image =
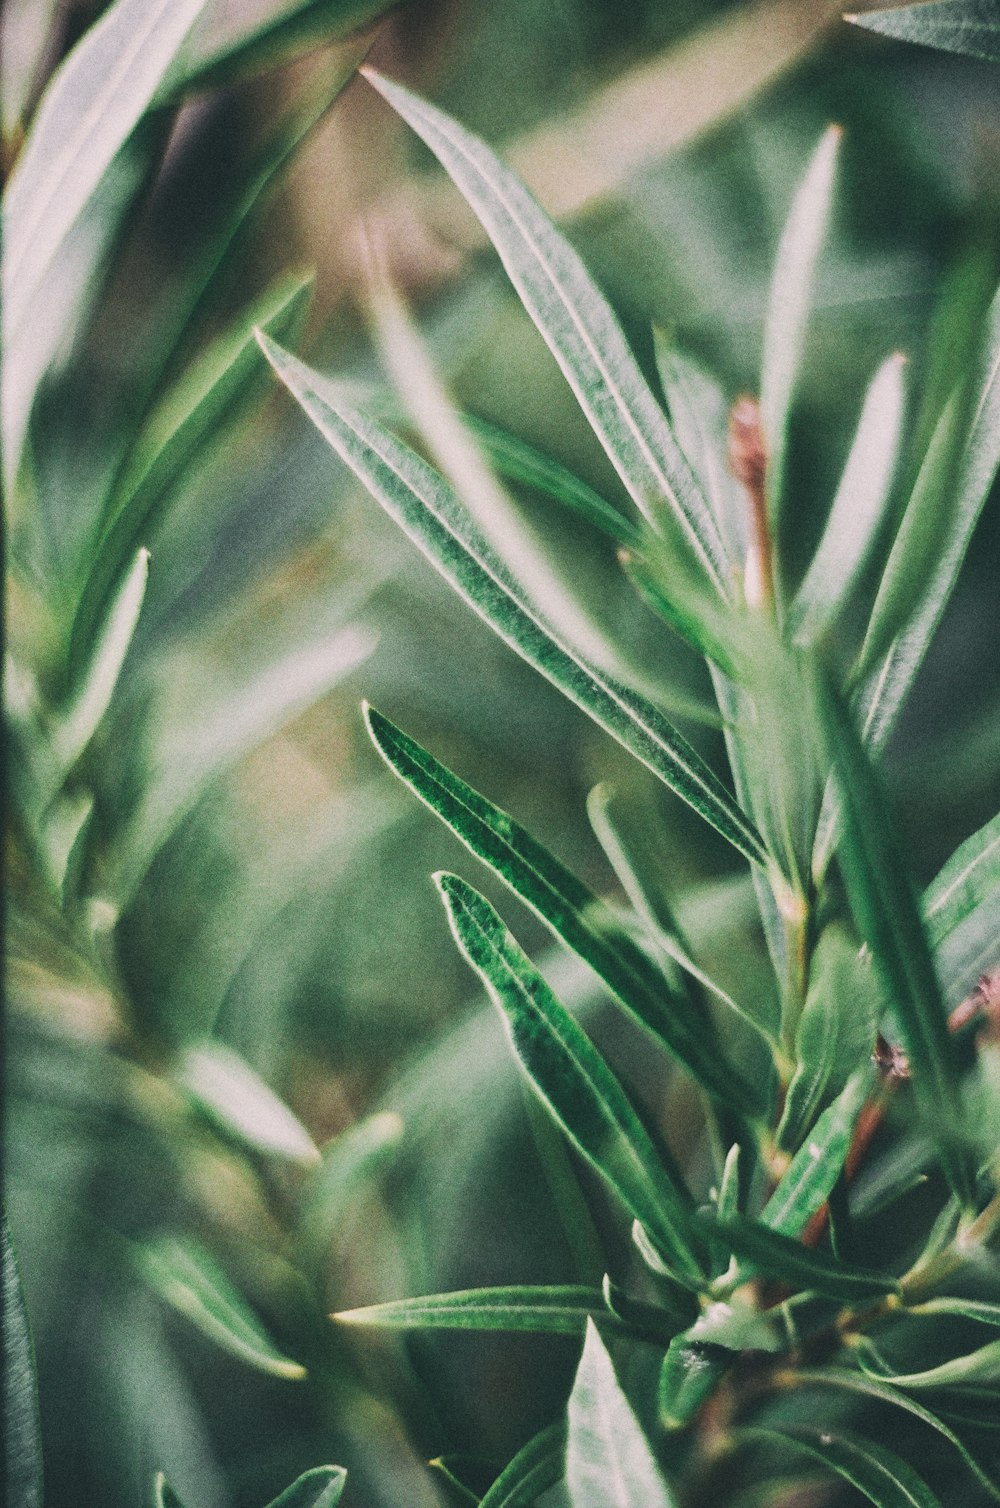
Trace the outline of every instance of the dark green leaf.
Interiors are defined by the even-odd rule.
[[[881,971],[909,1058],[915,1092],[930,1129],[938,1129],[939,1156],[957,1194],[968,1200],[971,1189],[971,1171],[949,1138],[959,1120],[959,1064],[914,892],[886,800],[848,716],[830,690],[817,682],[817,699],[840,801],[842,836],[838,852],[851,905]]]
[[[678,1277],[695,1287],[703,1276],[688,1234],[691,1221],[691,1199],[678,1174],[653,1145],[620,1084],[572,1016],[565,1010],[514,940],[491,905],[470,886],[454,875],[437,875],[436,879],[457,944],[486,986],[504,1020],[516,1054],[536,1093],[582,1154],[610,1184],[632,1215],[640,1221]]]
[[[545,1429],[531,1439],[517,1454],[492,1485],[481,1502],[480,1508],[532,1508],[538,1497],[562,1479],[564,1466],[566,1427],[560,1422]]]
[[[34,1352],[18,1267],[4,1215],[0,1229],[2,1263],[4,1470],[5,1501],[13,1508],[42,1508],[43,1496],[41,1440]]]
[[[758,1222],[734,1215],[723,1221],[702,1215],[705,1225],[729,1244],[736,1255],[767,1276],[784,1281],[803,1291],[811,1291],[833,1299],[856,1300],[880,1294],[900,1292],[900,1284],[892,1277],[847,1266],[833,1256],[814,1251]]]
[[[347,1476],[346,1470],[338,1466],[322,1466],[311,1469],[302,1475],[270,1504],[268,1508],[334,1508],[340,1502]]]
[[[741,1438],[769,1443],[784,1452],[790,1445],[825,1466],[829,1471],[847,1481],[878,1508],[943,1508],[938,1499],[907,1463],[882,1445],[838,1430],[827,1430],[818,1426],[798,1424],[784,1426],[780,1431],[755,1427],[739,1431]]]
[[[760,839],[722,784],[661,713],[635,691],[585,663],[560,642],[540,620],[480,534],[450,488],[437,473],[380,425],[350,408],[328,382],[262,335],[261,343],[277,373],[327,440],[451,585],[498,634],[688,802],[752,861],[764,861]]]
[[[183,59],[183,67],[168,81],[171,98],[181,93],[213,88],[286,63],[300,53],[338,41],[367,25],[391,7],[392,0],[285,0],[284,5],[269,6],[262,12],[229,11],[213,26],[200,29]]]
[[[566,944],[589,964],[622,1003],[650,1031],[669,1048],[707,1090],[745,1114],[760,1106],[748,1083],[723,1061],[712,1026],[669,986],[660,971],[618,925],[606,905],[508,814],[493,806],[377,711],[366,706],[365,718],[374,743],[392,768],[449,828],[557,933]]]
[[[820,1116],[761,1213],[762,1222],[774,1230],[790,1236],[797,1236],[827,1199],[841,1171],[851,1145],[855,1123],[872,1084],[872,1072],[867,1067],[853,1076],[838,1097]]]
[[[913,4],[844,17],[848,21],[888,37],[950,52],[1000,62],[1000,19],[997,15],[995,0],[934,0],[934,3]]]
[[[154,1484],[154,1502],[155,1508],[185,1508],[185,1506],[170,1486],[162,1472],[157,1474]]]
[[[606,1309],[601,1290],[575,1286],[534,1287],[515,1286],[468,1290],[389,1302],[334,1314],[332,1318],[341,1324],[400,1329],[431,1328],[583,1335],[590,1316],[611,1333],[630,1334],[631,1330]]]
[[[674,1499],[660,1472],[633,1411],[615,1376],[613,1365],[593,1321],[588,1322],[583,1352],[568,1406],[568,1432],[566,1458],[566,1478],[574,1508],[672,1508]]]
[[[368,69],[365,75],[435,153],[482,222],[526,308],[556,358],[602,444],[640,510],[657,527],[662,502],[668,502],[689,549],[721,591],[725,592],[721,545],[715,523],[664,416],[627,347],[615,317],[575,253],[528,192],[486,146],[441,111]]]
[[[693,1341],[689,1333],[673,1337],[663,1361],[658,1382],[658,1418],[663,1428],[670,1431],[684,1428],[713,1393],[735,1360],[734,1353],[719,1346]]]

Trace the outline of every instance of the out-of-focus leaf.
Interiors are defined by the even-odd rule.
[[[307,1263],[314,1261],[329,1241],[352,1202],[363,1190],[374,1173],[391,1156],[403,1137],[405,1127],[402,1117],[394,1111],[382,1111],[371,1115],[336,1138],[323,1149],[321,1166],[309,1177],[302,1189],[295,1227],[295,1238],[306,1254]]]
[[[626,1008],[677,1056],[702,1087],[746,1114],[759,1104],[751,1086],[723,1061],[710,1024],[689,1010],[688,1001],[671,989],[661,974],[617,922],[605,904],[509,815],[492,805],[378,712],[366,706],[365,719],[374,742],[390,766],[450,829],[556,932],[565,943],[590,965]]]
[[[136,1263],[139,1271],[157,1293],[224,1349],[258,1370],[284,1379],[300,1379],[306,1375],[305,1368],[282,1353],[211,1255],[195,1241],[165,1237],[136,1249]]]
[[[59,724],[55,735],[58,754],[64,768],[69,769],[84,751],[108,708],[136,628],[148,581],[149,551],[140,547],[130,568],[124,576],[110,604],[79,686]]]
[[[762,862],[763,850],[758,836],[719,780],[660,712],[636,692],[579,659],[555,637],[534,614],[449,487],[437,473],[380,425],[350,408],[337,393],[335,387],[262,335],[260,341],[276,372],[323,435],[384,508],[471,607],[506,641],[690,804],[752,861]]]
[[[244,405],[265,370],[253,332],[258,326],[287,339],[305,316],[312,278],[292,276],[282,278],[243,312],[232,328],[213,342],[164,398],[148,422],[135,447],[131,464],[109,506],[109,519],[97,548],[75,617],[72,636],[71,659],[77,663],[88,650],[94,622],[138,546],[149,537],[191,463]]]
[[[341,1324],[399,1329],[431,1328],[583,1335],[590,1316],[611,1333],[632,1334],[631,1329],[607,1310],[600,1290],[576,1286],[534,1287],[515,1286],[458,1291],[390,1302],[334,1314],[331,1318]]]
[[[739,1216],[731,1216],[725,1220],[714,1220],[709,1216],[701,1216],[706,1227],[723,1240],[728,1241],[737,1257],[768,1276],[788,1282],[803,1291],[811,1291],[830,1298],[852,1300],[880,1294],[901,1292],[900,1285],[894,1278],[848,1266],[833,1256],[814,1251],[758,1222]]]
[[[863,1355],[859,1355],[859,1361],[866,1374],[878,1380],[883,1380],[896,1388],[913,1389],[957,1387],[993,1384],[1000,1380],[1000,1340],[995,1340],[971,1352],[924,1370],[908,1373],[885,1371],[865,1363]]]
[[[1000,25],[994,0],[934,0],[934,3],[915,4],[844,16],[845,20],[887,37],[964,55],[1000,62]]]
[[[586,483],[557,461],[491,423],[466,414],[462,421],[500,474],[513,481],[521,482],[575,512],[620,547],[636,548],[641,540],[640,530]]]
[[[889,358],[876,374],[866,396],[855,438],[831,510],[829,519],[810,567],[787,613],[787,630],[800,643],[812,643],[827,633],[846,604],[874,544],[888,502],[899,446],[904,405],[903,358],[899,353]]]
[[[949,1314],[975,1320],[989,1325],[1000,1326],[1000,1303],[957,1297],[936,1297],[908,1307],[908,1312],[920,1315]]]
[[[481,1502],[480,1508],[532,1508],[539,1496],[563,1478],[566,1426],[560,1422],[545,1429],[531,1439],[515,1456],[492,1485]]]
[[[66,240],[85,213],[120,150],[146,112],[204,4],[204,0],[118,0],[82,39],[50,81],[3,198],[3,266],[4,350],[3,429],[6,484],[10,486],[16,473],[30,401],[15,392],[13,363],[48,276]]]
[[[996,1501],[1000,1501],[1000,1487],[976,1462],[958,1437],[939,1416],[886,1383],[841,1367],[831,1367],[818,1370],[796,1370],[795,1382],[807,1386],[814,1384],[819,1387],[839,1389],[896,1407],[920,1420],[946,1439],[957,1452],[969,1470]]]
[[[441,111],[367,68],[366,77],[435,153],[486,228],[525,307],[548,344],[603,446],[641,512],[657,527],[661,503],[667,502],[692,554],[723,593],[722,551],[715,523],[664,416],[629,351],[615,317],[579,259],[527,190],[485,145]]]
[[[879,993],[871,962],[860,955],[857,943],[840,923],[831,923],[823,930],[814,949],[808,989],[796,1033],[795,1054],[797,1066],[787,1094],[778,1136],[782,1147],[797,1147],[823,1101],[841,1090],[855,1070],[869,1059],[875,1043],[880,1005]]]
[[[960,1070],[918,904],[885,798],[848,715],[829,688],[817,681],[817,701],[840,801],[842,836],[838,852],[852,908],[881,970],[909,1058],[915,1093],[930,1129],[938,1132],[938,1155],[956,1193],[968,1201],[973,1182],[966,1158],[952,1144],[953,1127],[960,1123],[959,1084]]]
[[[305,1472],[270,1504],[268,1508],[335,1508],[340,1501],[347,1478],[347,1470],[338,1466],[320,1466]]]
[[[761,377],[761,414],[767,450],[766,488],[773,535],[776,539],[782,508],[790,418],[797,376],[802,361],[815,267],[825,235],[830,210],[841,130],[833,125],[824,133],[794,198],[777,250],[765,327]]]
[[[209,1041],[186,1049],[176,1071],[177,1078],[190,1095],[219,1123],[253,1149],[307,1166],[320,1162],[320,1153],[300,1121],[243,1058],[221,1043]]]
[[[884,744],[914,680],[949,599],[1000,461],[1000,293],[996,294],[989,309],[977,359],[950,399],[940,417],[890,557],[869,626],[863,663],[868,672],[860,697],[865,742],[877,749]],[[898,594],[905,594],[908,609],[905,623],[896,621]],[[889,633],[896,634],[886,651],[884,642]]]
[[[798,1235],[827,1199],[840,1173],[850,1148],[854,1126],[872,1084],[872,1074],[868,1068],[853,1075],[837,1098],[820,1116],[761,1213],[762,1222],[774,1230],[790,1236]]]
[[[0,1226],[2,1266],[4,1472],[5,1501],[13,1508],[42,1508],[43,1492],[41,1440],[34,1352],[22,1287],[5,1215]]]
[[[181,1500],[173,1490],[161,1471],[156,1477],[154,1483],[154,1508],[186,1508]]]
[[[280,6],[270,6],[249,18],[237,11],[238,19],[234,26],[231,13],[214,27],[199,28],[183,58],[181,67],[169,78],[166,93],[172,99],[179,94],[217,87],[277,66],[310,49],[333,43],[370,24],[390,7],[391,0],[288,0]]]
[[[846,1480],[877,1508],[942,1508],[939,1500],[908,1463],[880,1444],[838,1430],[803,1424],[788,1424],[777,1430],[756,1427],[739,1430],[742,1439],[766,1442],[785,1452],[790,1446],[824,1465],[828,1471]]]
[[[979,978],[1000,962],[1000,813],[959,846],[923,895],[923,914],[938,973],[948,1004],[954,1006],[974,988]]]
[[[609,1184],[633,1216],[640,1221],[678,1278],[696,1287],[702,1279],[701,1268],[688,1234],[691,1223],[691,1199],[677,1172],[655,1148],[616,1077],[579,1026],[557,999],[502,923],[492,906],[456,875],[435,876],[457,944],[485,984],[506,1025],[515,1052],[534,1089],[573,1143]]]
[[[588,1321],[582,1356],[568,1404],[568,1431],[566,1457],[566,1478],[574,1508],[661,1508],[672,1508],[674,1499],[660,1472],[633,1411],[615,1376],[613,1365],[593,1321]]]

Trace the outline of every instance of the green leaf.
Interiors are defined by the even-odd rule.
[[[670,989],[662,974],[617,923],[606,905],[509,815],[491,804],[383,716],[365,704],[365,720],[374,743],[395,773],[450,827],[452,831],[552,928],[567,945],[589,964],[630,1013],[667,1046],[705,1089],[747,1114],[760,1102],[749,1084],[723,1062],[711,1025],[690,1008],[688,1000]]]
[[[1000,1303],[996,1303],[973,1299],[949,1297],[935,1297],[907,1307],[909,1312],[918,1315],[950,1314],[978,1321],[989,1325],[1000,1326]]]
[[[306,1375],[304,1367],[287,1357],[278,1349],[257,1318],[207,1250],[194,1240],[165,1237],[136,1249],[135,1259],[139,1272],[161,1297],[194,1323],[199,1330],[224,1349],[258,1370],[283,1379],[300,1379]]]
[[[64,768],[68,770],[85,750],[109,706],[136,628],[148,581],[149,551],[141,547],[136,554],[130,569],[125,573],[109,606],[79,687],[57,726],[55,740],[57,754]]]
[[[447,1485],[453,1497],[462,1503],[474,1505],[474,1508],[479,1508],[481,1501],[479,1493],[475,1492],[462,1481],[458,1473],[463,1460],[453,1455],[447,1457],[436,1457],[428,1461],[428,1466],[437,1472]]]
[[[866,637],[868,652],[862,666],[868,673],[860,697],[865,742],[877,750],[885,743],[920,667],[952,591],[1000,461],[1000,296],[998,292],[990,307],[977,360],[944,407],[892,550]],[[900,597],[908,607],[908,621],[900,625],[895,618]],[[872,654],[882,652],[889,631],[896,635],[880,660],[872,665]]]
[[[270,1504],[268,1508],[335,1508],[341,1499],[347,1476],[346,1470],[338,1466],[320,1466],[305,1472]]]
[[[395,1301],[337,1313],[330,1317],[341,1324],[400,1329],[433,1328],[512,1332],[532,1332],[583,1336],[588,1318],[593,1316],[604,1329],[621,1334],[634,1333],[606,1309],[601,1290],[579,1286],[528,1287],[512,1286],[459,1291]]]
[[[840,801],[842,834],[838,852],[852,910],[881,971],[908,1057],[917,1101],[932,1132],[937,1130],[939,1158],[957,1195],[968,1202],[973,1181],[965,1158],[953,1147],[950,1137],[960,1118],[959,1065],[915,895],[885,797],[845,710],[817,677],[817,701]]]
[[[169,96],[217,87],[278,66],[311,49],[329,45],[368,25],[389,8],[392,0],[285,0],[285,4],[267,7],[263,12],[234,12],[238,19],[234,25],[231,11],[213,25],[200,28],[185,56],[183,68],[169,80]]]
[[[498,472],[508,479],[525,484],[582,517],[618,546],[637,549],[641,542],[641,531],[592,488],[557,461],[495,425],[471,415],[463,415],[462,423],[471,433]]]
[[[327,440],[383,507],[466,602],[512,647],[663,780],[753,862],[764,862],[761,840],[719,780],[662,714],[638,693],[582,661],[539,620],[442,477],[380,425],[348,407],[331,384],[262,335],[260,342],[274,369]]]
[[[154,1483],[154,1508],[185,1508],[184,1504],[170,1486],[162,1472],[156,1475]]]
[[[310,1166],[320,1162],[320,1153],[300,1121],[240,1055],[218,1042],[208,1041],[191,1047],[185,1052],[176,1070],[176,1077],[188,1093],[225,1129],[234,1134],[248,1147],[301,1165]]]
[[[856,1300],[880,1294],[901,1292],[900,1285],[894,1278],[848,1266],[834,1257],[814,1251],[758,1222],[736,1215],[721,1221],[699,1211],[699,1217],[714,1234],[727,1241],[736,1255],[767,1276],[788,1282],[799,1290],[812,1292],[835,1299]]]
[[[960,845],[923,895],[923,915],[938,974],[950,1005],[954,1006],[974,988],[979,978],[997,964],[1000,948],[1000,813]]]
[[[37,111],[31,131],[6,188],[3,201],[3,278],[4,340],[3,429],[6,485],[13,484],[31,398],[16,391],[18,346],[30,337],[36,311],[44,308],[47,280],[63,246],[101,189],[107,171],[149,107],[204,4],[204,0],[118,0],[84,36],[52,78]]]
[[[844,19],[881,35],[946,51],[993,61],[1000,61],[1000,20],[997,16],[995,0],[935,0],[935,3],[915,4],[869,12],[862,15],[845,15]]]
[[[733,1352],[719,1346],[693,1341],[689,1332],[673,1338],[664,1357],[658,1381],[658,1419],[663,1428],[671,1432],[686,1427],[717,1387],[736,1359]]]
[[[108,519],[92,561],[73,625],[71,659],[77,664],[89,646],[95,620],[138,546],[149,539],[191,466],[252,396],[265,368],[253,332],[257,326],[287,338],[305,317],[313,277],[285,276],[243,311],[230,330],[215,340],[165,396],[138,438],[128,467],[108,505]]]
[[[566,1436],[566,1426],[561,1422],[544,1429],[531,1439],[517,1454],[494,1482],[480,1503],[480,1508],[532,1508],[539,1496],[562,1479]]]
[[[830,1472],[846,1480],[877,1508],[941,1508],[939,1500],[906,1462],[882,1445],[844,1432],[806,1424],[784,1425],[780,1431],[757,1427],[739,1430],[739,1438],[771,1444],[784,1453],[790,1446],[825,1466]]]
[[[457,876],[440,874],[435,877],[458,946],[482,980],[503,1018],[517,1058],[537,1094],[578,1150],[609,1183],[631,1214],[638,1219],[679,1278],[694,1287],[702,1280],[701,1268],[688,1234],[691,1221],[691,1198],[676,1172],[654,1146],[620,1084],[577,1023],[555,997],[487,901]]]
[[[4,1214],[0,1228],[0,1253],[2,1257],[3,1373],[4,1473],[4,1498],[11,1508],[43,1508],[43,1486],[41,1439],[34,1351],[18,1266]]]
[[[842,1368],[832,1367],[819,1370],[797,1370],[794,1375],[795,1385],[827,1387],[844,1390],[903,1410],[920,1420],[946,1439],[958,1453],[967,1467],[995,1500],[1000,1501],[1000,1490],[993,1479],[982,1470],[957,1436],[942,1419],[919,1403],[884,1382]]]
[[[797,1066],[788,1090],[778,1136],[781,1147],[797,1148],[822,1103],[841,1091],[855,1070],[870,1059],[876,1039],[881,1000],[871,960],[860,954],[857,941],[839,921],[825,926],[813,951],[807,992],[796,1032],[795,1055]]]
[[[974,1386],[1000,1382],[1000,1340],[994,1340],[972,1352],[951,1359],[934,1367],[911,1373],[897,1373],[867,1366],[859,1353],[859,1363],[866,1375],[890,1383],[897,1388],[914,1389]]]
[[[672,1508],[674,1499],[657,1466],[649,1446],[630,1405],[617,1380],[612,1363],[593,1321],[588,1322],[582,1356],[568,1404],[568,1431],[566,1455],[566,1479],[574,1508]]]
[[[825,234],[832,201],[837,156],[842,131],[833,125],[823,135],[794,198],[777,250],[764,334],[761,381],[761,415],[767,450],[766,486],[773,538],[778,538],[778,521],[782,514],[790,415],[795,395],[795,386],[803,355],[815,268]]]
[[[486,145],[439,110],[367,68],[364,74],[438,157],[485,227],[524,305],[562,369],[588,419],[640,511],[657,528],[660,521],[658,503],[666,500],[691,553],[723,594],[726,590],[718,530],[665,418],[629,350],[614,315],[577,256],[534,199]]]
[[[382,1111],[369,1116],[338,1136],[322,1150],[322,1164],[303,1183],[296,1215],[294,1237],[305,1264],[311,1266],[321,1259],[341,1221],[354,1202],[370,1184],[373,1174],[392,1155],[402,1139],[405,1127],[402,1117],[394,1111]]]
[[[830,632],[839,612],[846,606],[876,540],[890,495],[893,472],[899,450],[904,404],[903,367],[905,358],[897,354],[882,364],[868,391],[855,437],[824,533],[805,577],[787,613],[787,630],[799,644],[813,643]]]
[[[771,1229],[790,1236],[798,1235],[827,1199],[841,1171],[850,1148],[855,1124],[872,1084],[872,1071],[868,1068],[855,1073],[838,1097],[820,1116],[761,1213],[761,1221]]]

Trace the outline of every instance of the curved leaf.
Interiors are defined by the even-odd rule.
[[[532,1508],[539,1496],[562,1479],[564,1462],[566,1426],[561,1422],[543,1429],[522,1448],[494,1482],[480,1503],[480,1508]]]
[[[335,1508],[340,1501],[347,1478],[347,1470],[338,1466],[320,1466],[307,1471],[270,1503],[269,1508]]]
[[[302,1124],[289,1108],[239,1055],[219,1042],[210,1041],[191,1047],[185,1052],[176,1072],[179,1082],[212,1118],[250,1147],[301,1165],[310,1166],[320,1162],[320,1153]]]
[[[511,1286],[458,1291],[395,1301],[333,1314],[331,1318],[340,1324],[399,1329],[431,1328],[583,1335],[589,1316],[598,1321],[601,1327],[618,1334],[634,1334],[632,1328],[607,1311],[601,1290],[579,1286],[530,1287]]]
[[[836,1100],[820,1116],[761,1213],[761,1222],[772,1229],[788,1236],[797,1236],[826,1201],[841,1171],[851,1145],[854,1126],[871,1086],[872,1076],[870,1069],[864,1069],[853,1076]]]
[[[672,1508],[674,1499],[660,1472],[633,1411],[616,1378],[612,1362],[592,1321],[588,1321],[584,1348],[568,1404],[568,1430],[566,1456],[566,1478],[574,1508]]]
[[[699,1219],[716,1235],[729,1243],[736,1256],[767,1276],[790,1283],[800,1290],[814,1292],[833,1299],[856,1300],[869,1296],[901,1292],[899,1282],[892,1277],[847,1266],[837,1258],[814,1251],[758,1222],[737,1215],[721,1220],[699,1211]]]
[[[233,27],[231,10],[228,14],[229,30],[201,28],[183,60],[183,68],[169,80],[169,96],[214,88],[278,66],[311,49],[328,45],[367,25],[389,8],[392,0],[286,0],[282,5],[236,12],[238,23]]]
[[[725,594],[722,549],[715,523],[664,416],[627,346],[616,319],[578,257],[527,190],[485,144],[439,110],[366,67],[363,73],[437,156],[484,225],[526,309],[549,346],[608,455],[641,512],[657,528],[659,499],[667,501],[692,553],[721,592]]]
[[[654,1146],[616,1077],[571,1015],[561,1005],[506,928],[493,907],[470,886],[454,875],[440,874],[435,877],[458,946],[482,980],[502,1016],[516,1054],[535,1091],[580,1152],[609,1183],[631,1214],[640,1221],[678,1277],[696,1287],[703,1277],[690,1237],[691,1198],[676,1172]]]
[[[890,1383],[897,1388],[917,1389],[973,1386],[1000,1381],[1000,1340],[995,1340],[971,1352],[951,1359],[934,1367],[911,1373],[896,1373],[861,1365],[867,1375]]]
[[[466,602],[517,652],[584,710],[754,862],[765,862],[760,837],[714,774],[661,713],[635,691],[585,663],[557,639],[537,617],[442,478],[381,425],[354,410],[340,398],[333,385],[261,334],[258,339],[276,372],[323,435],[383,507]]]
[[[942,1508],[938,1498],[906,1462],[882,1445],[838,1430],[827,1430],[815,1425],[785,1425],[779,1431],[757,1427],[739,1430],[740,1438],[771,1444],[785,1451],[789,1445],[822,1464],[831,1472],[847,1481],[877,1508]]]

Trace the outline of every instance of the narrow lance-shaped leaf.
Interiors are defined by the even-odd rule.
[[[306,1472],[274,1499],[268,1508],[335,1508],[341,1499],[347,1478],[347,1472],[342,1466],[318,1466]]]
[[[827,1199],[840,1173],[850,1148],[854,1126],[871,1084],[871,1071],[863,1070],[853,1076],[839,1096],[819,1118],[761,1213],[761,1221],[773,1230],[792,1236],[798,1235]]]
[[[258,1370],[286,1379],[300,1379],[306,1375],[305,1368],[282,1353],[210,1254],[194,1241],[165,1238],[136,1249],[137,1269],[161,1297],[186,1316],[204,1333],[224,1349]]]
[[[862,15],[845,15],[845,20],[887,37],[959,54],[1000,62],[1000,22],[994,0],[934,0],[934,3],[914,4],[869,12]]]
[[[547,1427],[529,1441],[515,1456],[492,1485],[481,1501],[480,1508],[533,1508],[540,1495],[559,1482],[563,1476],[566,1434],[566,1425],[561,1422]]]
[[[297,54],[332,43],[365,26],[389,8],[392,0],[287,0],[283,5],[267,7],[264,11],[237,11],[238,22],[234,29],[231,12],[223,18],[222,28],[200,27],[177,72],[169,78],[165,94],[171,99],[182,93],[215,88],[283,64]]]
[[[842,132],[834,125],[824,133],[795,196],[778,246],[765,328],[761,380],[761,412],[768,454],[767,480],[768,508],[775,537],[783,503],[790,413],[803,352],[815,267],[824,238],[832,199],[837,155]]]
[[[975,1386],[1000,1382],[1000,1340],[994,1340],[972,1352],[961,1355],[933,1367],[910,1373],[896,1373],[873,1368],[861,1361],[862,1369],[872,1377],[882,1379],[898,1388],[915,1389]]]
[[[594,1317],[607,1332],[629,1335],[635,1332],[607,1309],[600,1289],[575,1286],[529,1287],[513,1286],[458,1291],[395,1301],[337,1313],[331,1316],[337,1323],[376,1328],[405,1329],[418,1328],[583,1335],[589,1317]]]
[[[654,1146],[616,1077],[568,1011],[562,1006],[505,927],[493,907],[468,884],[452,874],[435,876],[457,944],[482,980],[502,1016],[516,1055],[534,1090],[581,1153],[609,1183],[630,1213],[643,1224],[677,1277],[696,1287],[703,1277],[690,1235],[692,1203],[677,1171]]]
[[[12,354],[27,331],[31,313],[62,246],[101,187],[106,172],[144,114],[206,0],[117,0],[83,38],[50,81],[3,198],[3,271],[4,345],[3,420],[6,480],[9,486],[16,470],[30,400],[16,392],[16,374],[11,368]]]
[[[484,225],[526,309],[549,346],[608,455],[640,510],[657,527],[659,501],[667,501],[693,555],[721,592],[725,593],[721,545],[715,523],[665,418],[627,346],[616,319],[578,257],[526,189],[485,144],[439,110],[367,68],[364,74],[437,156]]]
[[[845,1432],[807,1424],[785,1425],[781,1430],[755,1427],[738,1431],[740,1439],[769,1443],[784,1453],[790,1446],[826,1467],[828,1471],[844,1479],[877,1508],[943,1508],[936,1496],[908,1463],[882,1445]]]
[[[607,906],[509,815],[487,801],[387,719],[366,705],[365,718],[374,743],[396,774],[450,827],[453,832],[550,926],[569,947],[586,961],[629,1011],[677,1056],[704,1088],[746,1114],[759,1107],[759,1098],[748,1083],[722,1060],[712,1024],[691,1009],[688,1000],[674,992],[640,947],[619,927]]]
[[[592,1320],[587,1326],[584,1348],[568,1406],[568,1431],[566,1461],[566,1477],[574,1508],[672,1508],[674,1501],[633,1411],[615,1376],[613,1365]]]
[[[793,1284],[798,1290],[814,1292],[827,1297],[852,1301],[883,1294],[900,1293],[900,1285],[894,1278],[848,1266],[834,1257],[806,1248],[797,1241],[758,1222],[739,1216],[713,1221],[710,1216],[699,1213],[704,1224],[722,1239],[729,1242],[733,1251],[749,1269],[758,1270],[767,1276]],[[741,1281],[749,1272],[743,1271]]]
[[[972,990],[980,977],[1000,963],[1000,812],[961,845],[923,894],[923,914],[937,969],[949,1005],[954,1006]]]
[[[905,358],[898,354],[889,358],[876,374],[866,396],[857,432],[821,539],[807,573],[788,611],[787,628],[798,643],[811,643],[828,632],[856,584],[876,538],[891,491],[892,478],[899,447],[904,404],[903,366]]]
[[[764,850],[758,834],[717,778],[665,717],[638,693],[574,656],[534,614],[443,478],[382,426],[347,406],[330,383],[261,334],[260,342],[275,370],[320,431],[376,499],[466,602],[512,647],[663,780],[753,862],[764,862]]]
[[[188,1048],[176,1070],[178,1079],[187,1091],[216,1121],[251,1148],[309,1167],[320,1161],[320,1153],[302,1124],[289,1108],[242,1058],[220,1042],[210,1041]]]
[[[967,1202],[973,1184],[966,1158],[953,1146],[951,1138],[960,1118],[959,1065],[913,888],[884,797],[847,714],[826,685],[817,676],[817,701],[840,801],[842,833],[839,856],[852,908],[881,970],[910,1061],[914,1089],[929,1129],[939,1129],[938,1154],[956,1193]]]
[[[43,1493],[41,1440],[34,1352],[18,1267],[4,1216],[0,1225],[2,1269],[3,1367],[4,1482],[5,1500],[14,1508],[42,1508]]]

